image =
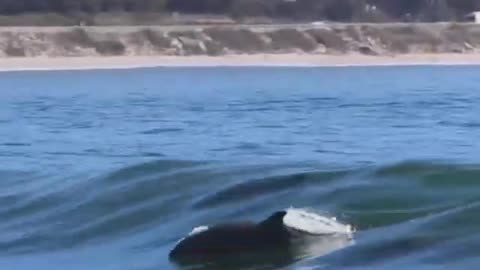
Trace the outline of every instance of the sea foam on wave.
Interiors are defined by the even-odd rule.
[[[287,208],[287,213],[283,219],[284,224],[288,227],[299,231],[311,234],[318,235],[331,235],[336,234],[349,235],[353,235],[354,231],[351,225],[341,223],[334,218],[326,217],[310,211],[306,209],[298,208]]]

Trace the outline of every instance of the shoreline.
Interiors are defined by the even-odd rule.
[[[282,67],[356,67],[393,66],[427,66],[450,65],[480,65],[480,53],[472,53],[470,54],[410,54],[391,56],[371,56],[355,54],[335,55],[301,54],[263,54],[241,55],[209,56],[126,56],[104,57],[99,56],[73,57],[33,57],[1,58],[0,63],[0,72],[23,71],[43,71],[98,70],[131,69],[165,67]]]

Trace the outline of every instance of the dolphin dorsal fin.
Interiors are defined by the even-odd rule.
[[[261,226],[268,226],[283,225],[283,219],[287,213],[286,211],[278,211],[274,213],[273,214],[263,221],[258,224]]]

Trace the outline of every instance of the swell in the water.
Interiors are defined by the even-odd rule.
[[[480,224],[480,164],[450,164],[427,162],[407,162],[386,166],[331,170],[310,165],[231,165],[192,161],[160,160],[132,166],[91,178],[59,179],[50,175],[43,175],[32,172],[0,171],[1,186],[9,186],[0,192],[0,256],[22,253],[43,253],[92,247],[98,244],[120,243],[124,250],[163,250],[161,256],[181,238],[198,225],[240,220],[260,220],[276,210],[294,207],[307,207],[329,216],[337,217],[340,222],[354,226],[356,230],[356,244],[323,258],[333,265],[366,265],[397,258],[404,253],[417,251],[424,261],[441,255],[454,257],[475,255],[466,251],[460,254],[455,249],[467,243],[471,247],[480,248],[472,239],[480,239],[478,228]],[[430,255],[427,251],[441,248],[441,252]]]

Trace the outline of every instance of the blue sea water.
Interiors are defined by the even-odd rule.
[[[184,269],[167,258],[175,243],[197,226],[228,221],[260,221],[276,210],[292,206],[308,208],[334,216],[356,228],[354,244],[325,255],[281,260],[261,256],[250,262],[234,262],[219,269],[477,269],[480,262],[480,78],[480,66],[406,66],[402,67],[274,67],[158,68],[117,70],[0,72],[0,245],[0,269],[96,270],[159,269]],[[196,265],[194,269],[213,269],[213,265]]]

